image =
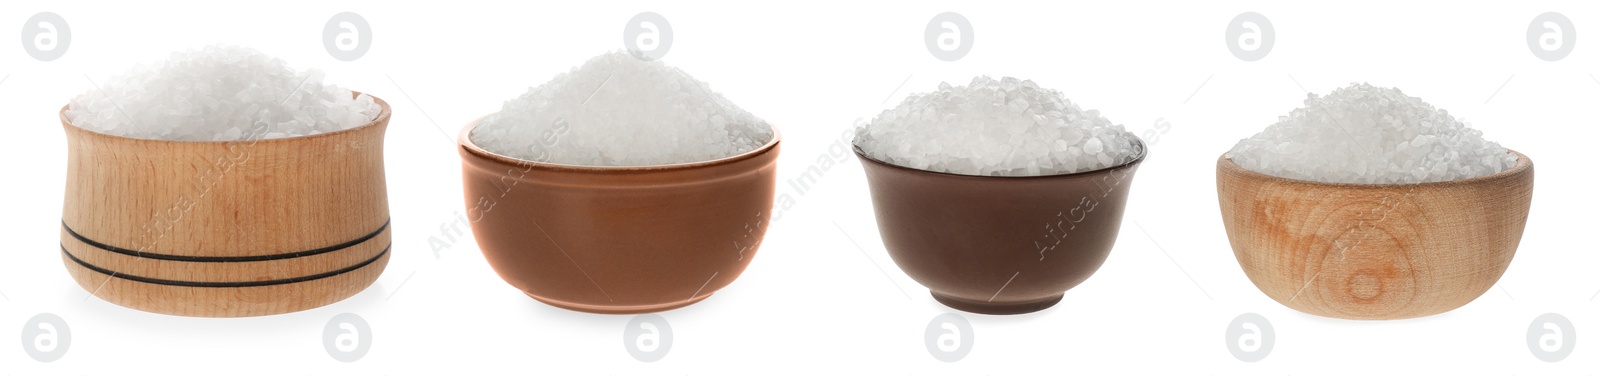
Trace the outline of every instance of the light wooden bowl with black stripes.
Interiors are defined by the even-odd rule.
[[[70,124],[62,108],[61,120],[67,134],[69,159],[61,232],[61,256],[71,276],[91,294],[114,304],[157,313],[188,316],[221,317],[257,316],[299,311],[330,304],[356,294],[374,282],[388,262],[391,236],[383,160],[383,137],[390,114],[389,104],[377,99],[383,110],[373,122],[350,130],[294,138],[260,139],[265,130],[251,129],[244,141],[212,142],[144,140],[97,133]]]

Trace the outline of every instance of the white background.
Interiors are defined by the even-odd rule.
[[[0,372],[15,374],[215,374],[433,374],[458,371],[530,374],[887,374],[1059,373],[1268,374],[1430,373],[1587,375],[1600,372],[1600,300],[1593,239],[1595,102],[1600,98],[1600,5],[1590,2],[1522,1],[1460,6],[1455,2],[1352,1],[1287,4],[1280,2],[904,2],[816,1],[777,3],[420,2],[51,2],[8,0],[0,4],[0,95],[0,121],[12,134],[0,139],[5,178],[0,234]],[[383,97],[394,106],[386,150],[394,234],[394,259],[376,285],[346,301],[313,310],[264,318],[208,319],[165,316],[127,309],[90,297],[63,271],[57,249],[66,149],[56,110],[100,80],[181,49],[219,42],[249,46],[328,74],[328,81]],[[740,280],[701,303],[664,314],[676,336],[669,355],[654,364],[635,361],[623,347],[622,329],[631,317],[574,313],[536,303],[497,278],[469,238],[434,255],[427,242],[463,208],[455,135],[464,123],[498,109],[502,102],[604,51],[621,49],[623,23],[643,10],[665,15],[677,35],[664,61],[687,71],[784,132],[778,184],[799,203],[771,225],[758,255]],[[1237,266],[1220,223],[1214,187],[1214,158],[1298,105],[1308,92],[1324,93],[1356,81],[1400,88],[1467,120],[1489,138],[1531,156],[1538,170],[1532,213],[1516,259],[1498,286],[1464,308],[1429,318],[1384,322],[1341,321],[1300,314],[1273,302],[1252,285]],[[851,123],[946,81],[962,85],[977,74],[1031,78],[1141,134],[1160,118],[1171,122],[1136,177],[1121,236],[1105,267],[1048,311],[1018,316],[963,315],[974,325],[973,351],[958,363],[937,362],[924,347],[924,326],[946,309],[892,264],[877,235],[863,172],[853,155],[842,158],[803,196],[786,183],[817,162]],[[28,17],[45,10],[64,16],[74,34],[68,53],[58,61],[38,62],[22,51],[14,34]],[[73,330],[70,351],[55,363],[39,363],[25,355],[16,335],[29,318],[44,311],[62,316]],[[1582,335],[1571,357],[1555,364],[1536,360],[1525,343],[1530,320],[1548,311],[1566,315]],[[1265,14],[1277,30],[1276,44],[1266,59],[1246,63],[1229,54],[1223,36],[1228,21],[1246,10]],[[372,48],[357,62],[339,62],[324,52],[320,31],[330,15],[355,11],[372,23]],[[923,28],[931,17],[946,10],[961,13],[974,24],[973,50],[956,63],[936,60],[923,45]],[[1244,363],[1229,355],[1223,333],[1229,321],[1247,311],[1262,314],[1276,327],[1276,346],[1263,362]],[[1524,40],[1530,20],[1545,11],[1560,11],[1576,23],[1576,50],[1558,63],[1536,59]],[[337,313],[361,314],[374,328],[370,353],[354,363],[337,362],[322,349],[322,327]]]

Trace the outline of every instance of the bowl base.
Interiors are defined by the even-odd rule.
[[[995,315],[1007,315],[1031,313],[1043,310],[1052,307],[1062,300],[1064,293],[1038,300],[1021,302],[990,302],[966,300],[941,294],[937,292],[930,292],[935,300],[949,307],[968,312]]]
[[[386,252],[374,262],[349,272],[330,277],[281,285],[219,288],[174,286],[138,281],[94,270],[71,260],[68,253],[62,252],[62,259],[70,276],[88,293],[106,302],[141,311],[167,315],[197,317],[255,317],[299,312],[333,304],[354,296],[372,285],[387,266],[390,254]]]
[[[660,304],[646,305],[597,305],[567,302],[537,296],[530,293],[524,292],[530,298],[549,305],[569,310],[581,312],[603,314],[637,314],[661,312],[680,308],[697,303],[707,298],[713,294],[707,294],[681,301]]]

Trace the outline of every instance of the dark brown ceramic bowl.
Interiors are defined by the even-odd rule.
[[[480,249],[499,276],[534,299],[554,306],[584,312],[622,314],[664,311],[697,303],[732,282],[747,267],[764,235],[775,194],[776,166],[780,137],[774,127],[772,139],[757,150],[717,160],[673,165],[630,167],[579,166],[521,160],[491,153],[475,145],[470,136],[478,121],[472,122],[459,134],[467,214]]]
[[[866,172],[881,237],[893,261],[913,279],[929,288],[934,298],[945,305],[965,311],[988,314],[1016,314],[1034,312],[1051,307],[1063,298],[1064,292],[1085,280],[1101,266],[1115,243],[1134,172],[1148,153],[1139,141],[1140,155],[1129,163],[1098,170],[1070,174],[1024,177],[973,176],[928,171],[898,166],[871,158],[854,148]]]

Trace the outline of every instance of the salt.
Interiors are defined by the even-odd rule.
[[[869,157],[892,164],[937,172],[987,176],[1031,176],[1065,174],[1102,169],[1127,163],[1144,153],[1136,137],[1122,126],[1113,124],[1094,110],[1085,111],[1055,90],[1040,88],[1034,81],[1007,77],[997,80],[981,75],[964,87],[941,83],[937,91],[911,95],[893,109],[885,110],[870,122],[857,129],[854,144]]]
[[[735,105],[683,71],[658,61],[645,61],[621,52],[611,52],[593,58],[584,64],[504,103],[501,110],[485,117],[470,135],[473,142],[490,152],[524,160],[575,165],[604,166],[641,166],[687,163],[719,159],[752,151],[773,139],[772,129],[767,123]]]
[[[105,81],[98,88],[71,100],[65,114],[70,123],[87,130],[117,136],[144,139],[195,141],[235,141],[251,139],[296,137],[351,129],[371,122],[382,108],[368,95],[353,96],[350,90],[322,83],[323,73],[316,71],[295,71],[283,61],[247,47],[212,45],[200,49],[173,53],[165,60],[139,67]]]
[[[1364,83],[1338,89],[1325,96],[1309,95],[1304,107],[1296,109],[1253,137],[1240,141],[1226,156],[1243,168],[1278,177],[1325,182],[1371,184],[1407,184],[1465,179],[1497,173],[1516,165],[1516,157],[1498,144],[1484,139],[1480,132],[1418,98],[1405,95],[1398,89],[1376,87]]]

